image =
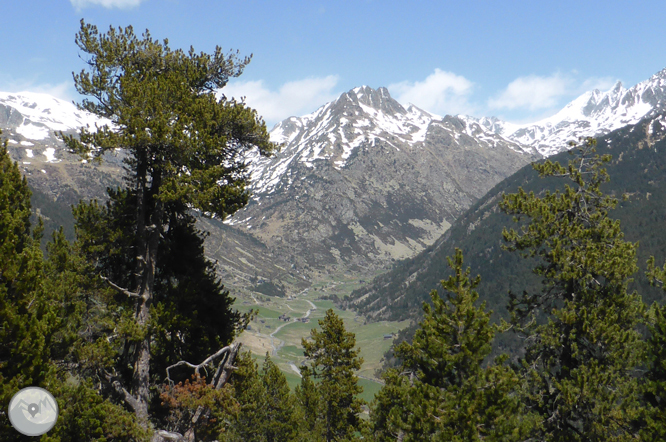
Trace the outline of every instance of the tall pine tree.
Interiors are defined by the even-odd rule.
[[[455,274],[440,283],[447,294],[445,298],[440,297],[436,289],[431,292],[431,304],[424,303],[424,318],[411,343],[403,342],[395,351],[404,363],[399,371],[391,369],[384,377],[386,383],[376,398],[372,415],[373,429],[378,441],[400,440],[405,441],[441,440],[452,441],[500,441],[523,440],[530,425],[530,420],[522,415],[522,407],[519,400],[513,393],[519,383],[516,374],[504,364],[506,355],[484,367],[484,361],[490,353],[492,341],[499,327],[490,323],[491,312],[485,311],[485,303],[475,307],[479,294],[474,290],[481,278],[469,279],[470,269],[463,270],[463,253],[458,248],[454,257],[449,263]]]
[[[618,221],[610,219],[608,213],[617,204],[615,199],[602,193],[600,185],[610,179],[602,165],[610,160],[610,156],[595,156],[595,140],[587,139],[582,146],[575,149],[576,155],[566,167],[550,161],[533,166],[542,177],[562,177],[570,181],[562,191],[526,194],[521,188],[517,194],[505,195],[500,205],[502,210],[520,220],[525,217],[529,222],[518,231],[512,229],[503,231],[506,248],[540,260],[534,271],[543,278],[543,289],[536,293],[524,293],[519,297],[512,294],[510,308],[514,328],[525,340],[526,345],[521,371],[526,383],[521,397],[529,410],[538,414],[541,421],[533,435],[536,440],[551,441],[616,441],[633,440],[637,435],[632,423],[638,416],[638,386],[634,370],[642,362],[644,346],[637,328],[643,317],[644,306],[637,293],[628,293],[627,286],[636,269],[636,245],[625,241]]]
[[[194,237],[187,211],[193,208],[206,215],[224,217],[235,212],[249,201],[246,155],[252,148],[268,155],[274,147],[269,141],[265,125],[255,111],[236,101],[217,96],[216,91],[242,72],[249,59],[239,60],[235,54],[224,55],[219,47],[211,54],[172,50],[166,41],[155,41],[147,31],[139,38],[130,27],[100,33],[97,28],[82,21],[75,40],[87,64],[87,69],[74,76],[77,91],[87,97],[79,107],[111,121],[114,127],[82,128],[78,137],[62,135],[64,141],[73,152],[100,160],[105,152],[121,147],[127,154],[127,187],[111,195],[111,205],[104,209],[94,206],[82,206],[77,214],[79,232],[83,232],[84,251],[90,256],[105,250],[116,254],[96,261],[97,271],[117,293],[115,299],[107,298],[119,324],[108,337],[113,342],[97,351],[103,354],[98,372],[106,390],[113,390],[135,414],[145,427],[150,426],[150,405],[156,398],[154,384],[164,378],[165,373],[155,372],[155,359],[161,359],[160,365],[167,364],[192,349],[199,354],[218,350],[219,339],[210,329],[205,304],[223,310],[224,314],[212,321],[213,329],[226,328],[227,332],[221,339],[228,340],[238,320],[228,314],[228,296],[222,294],[220,284],[210,281],[211,271],[201,259],[196,263],[204,268],[195,272],[207,280],[205,288],[177,271],[188,263],[177,259],[201,254],[200,243],[186,253],[175,245],[184,246],[185,239]],[[198,297],[203,289],[204,298],[193,311],[191,301]],[[183,334],[166,329],[173,325],[181,327]],[[120,217],[111,221],[112,213]]]
[[[266,394],[264,426],[264,432],[267,442],[290,442],[295,440],[298,433],[298,416],[295,398],[292,394],[284,374],[272,360],[267,352],[261,371],[261,379],[265,388]]]
[[[362,392],[362,387],[358,385],[358,378],[355,372],[361,368],[363,360],[359,355],[359,349],[355,348],[356,343],[354,334],[346,331],[342,320],[330,308],[323,319],[319,320],[320,331],[312,328],[310,338],[301,340],[307,364],[302,370],[303,378],[301,394],[310,394],[314,387],[319,400],[310,401],[310,406],[316,406],[316,410],[305,410],[315,420],[310,424],[313,429],[321,432],[318,436],[327,442],[347,440],[354,438],[356,433],[361,430],[363,426],[360,416],[363,400],[356,396]]]
[[[222,437],[225,441],[232,442],[239,441],[288,442],[296,440],[300,433],[297,409],[295,397],[291,393],[285,377],[278,367],[273,363],[268,354],[260,371],[249,353],[245,353],[238,360],[238,369],[234,375],[233,381],[234,397],[238,405],[236,412]]]

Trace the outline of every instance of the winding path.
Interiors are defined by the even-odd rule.
[[[290,324],[294,323],[299,320],[293,317],[292,320],[286,323],[281,325],[274,330],[269,336],[271,339],[271,345],[273,349],[272,354],[274,356],[276,356],[278,351],[284,346],[284,341],[277,338],[274,335],[278,332],[284,327]],[[312,302],[308,300],[304,300],[311,305],[311,308],[306,311],[306,312],[300,319],[308,318],[313,310],[317,309],[316,305]],[[275,343],[276,339],[279,343],[276,347]],[[291,369],[296,368],[297,371],[298,369],[295,365]],[[305,291],[300,293],[307,292],[307,288]],[[300,371],[296,373],[300,375]],[[292,310],[291,307],[287,306]]]

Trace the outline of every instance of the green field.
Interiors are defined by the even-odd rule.
[[[261,366],[267,350],[272,359],[284,373],[291,388],[300,384],[300,377],[294,368],[299,366],[305,360],[301,340],[310,336],[310,331],[318,326],[318,320],[324,317],[327,310],[331,309],[343,319],[347,331],[353,332],[356,337],[356,345],[360,348],[361,356],[364,360],[362,367],[358,374],[364,378],[358,380],[364,391],[360,396],[369,403],[382,386],[376,379],[375,371],[382,366],[381,359],[392,343],[392,339],[385,339],[385,335],[393,334],[408,326],[408,321],[366,323],[365,318],[357,315],[352,311],[339,309],[331,300],[320,300],[323,296],[334,294],[340,297],[346,296],[359,286],[359,282],[348,278],[333,277],[329,280],[316,283],[310,289],[290,298],[272,298],[264,295],[252,297],[248,295],[238,295],[235,306],[240,312],[248,312],[251,308],[259,312],[250,324],[251,330],[244,331],[239,339],[244,345],[245,350],[249,350]],[[306,323],[296,320],[306,316],[309,310],[309,322]],[[291,318],[288,322],[278,319],[282,314]],[[313,303],[317,308],[312,308]]]

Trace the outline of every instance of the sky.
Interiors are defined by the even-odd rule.
[[[356,86],[387,87],[392,96],[404,105],[411,103],[436,115],[461,114],[496,117],[515,123],[530,123],[554,114],[581,93],[597,88],[605,92],[619,80],[628,88],[666,67],[666,57],[662,52],[666,34],[666,1],[644,1],[638,6],[627,1],[472,1],[394,1],[358,0],[354,1],[152,0],[3,0],[2,9],[3,22],[0,28],[0,92],[44,92],[75,102],[81,99],[75,91],[71,72],[85,69],[82,55],[73,40],[82,19],[102,29],[132,25],[138,34],[148,29],[154,38],[168,38],[171,47],[213,52],[216,46],[253,57],[241,76],[231,81],[222,91],[228,97],[244,98],[264,118],[269,128],[284,118],[305,115]]]

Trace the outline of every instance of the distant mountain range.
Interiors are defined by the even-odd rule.
[[[487,308],[494,311],[496,320],[499,316],[507,318],[508,292],[520,293],[524,290],[538,290],[541,281],[531,271],[536,262],[522,258],[517,254],[502,250],[502,227],[519,228],[512,218],[498,210],[498,204],[504,193],[515,193],[520,186],[527,192],[539,193],[548,190],[563,189],[568,181],[556,178],[542,179],[529,165],[497,185],[454,222],[451,228],[432,245],[417,255],[395,264],[391,270],[377,277],[370,283],[353,293],[346,301],[347,305],[376,320],[393,320],[416,319],[420,317],[422,303],[428,299],[431,290],[440,288],[439,282],[450,274],[446,258],[453,255],[456,247],[464,251],[465,265],[471,267],[472,276],[481,275],[481,283],[477,288],[481,300],[487,302]],[[637,257],[640,270],[635,276],[631,288],[636,289],[646,302],[663,301],[666,296],[660,288],[651,287],[644,274],[647,257],[654,256],[661,266],[666,260],[666,235],[663,226],[666,215],[666,115],[656,113],[644,118],[636,124],[623,127],[598,138],[597,154],[611,154],[613,158],[607,169],[611,180],[601,188],[604,192],[620,196],[626,193],[629,200],[620,202],[610,216],[621,221],[626,240],[640,243]],[[566,165],[571,156],[564,152],[548,158]]]
[[[532,161],[567,149],[566,142],[582,136],[600,135],[663,111],[666,94],[666,70],[627,90],[619,84],[607,92],[592,91],[582,95],[552,117],[533,124],[519,126],[491,118],[460,116],[439,117],[411,105],[406,107],[394,100],[385,88],[374,89],[364,86],[350,90],[308,116],[288,118],[274,126],[270,138],[283,145],[280,152],[272,158],[249,157],[254,195],[249,205],[224,222],[201,219],[201,225],[211,232],[207,246],[210,257],[218,260],[223,279],[239,286],[252,286],[257,279],[275,281],[286,291],[304,288],[314,277],[333,272],[375,274],[395,260],[412,257],[433,244],[465,211],[485,195],[491,188]],[[72,132],[81,126],[106,123],[77,109],[71,104],[43,94],[0,94],[0,125],[9,141],[10,153],[21,165],[35,191],[36,207],[52,226],[70,223],[69,206],[82,198],[104,198],[104,188],[120,183],[122,150],[108,156],[102,166],[90,165],[65,151],[53,132],[60,130]]]
[[[522,145],[534,147],[544,156],[550,156],[567,149],[567,142],[583,137],[604,135],[614,130],[630,124],[635,124],[645,117],[662,113],[666,108],[666,68],[646,80],[628,89],[624,88],[621,82],[617,82],[611,90],[604,92],[597,90],[586,92],[568,104],[559,113],[538,122],[524,125],[517,125],[504,122],[495,118],[469,118],[480,124],[486,129]]]
[[[412,256],[436,240],[458,216],[499,181],[540,156],[536,152],[484,130],[478,123],[451,116],[440,119],[413,106],[406,108],[391,97],[385,88],[373,89],[366,86],[351,90],[307,116],[288,119],[278,124],[271,133],[272,139],[283,144],[282,150],[272,158],[256,158],[252,160],[253,198],[251,203],[228,220],[227,224],[257,238],[284,261],[300,269],[314,268],[327,271],[373,271],[396,259]]]

